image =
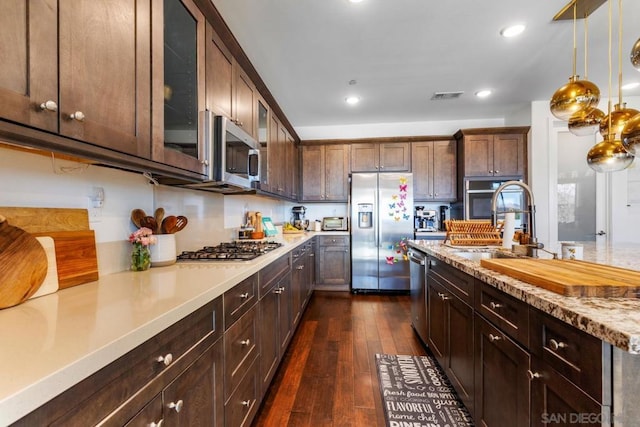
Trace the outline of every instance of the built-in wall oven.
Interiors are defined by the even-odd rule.
[[[469,220],[474,220],[491,219],[491,205],[493,195],[499,186],[507,181],[521,181],[521,177],[502,177],[499,179],[464,178],[464,201],[463,205],[464,213],[464,219]],[[525,202],[525,198],[521,187],[515,186],[511,186],[506,188],[501,192],[497,201],[497,212],[505,212],[510,210],[519,211],[526,210]],[[517,215],[516,227],[521,226],[520,219],[521,215]]]

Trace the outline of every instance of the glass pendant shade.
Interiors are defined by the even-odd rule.
[[[601,110],[596,108],[588,112],[580,112],[571,116],[568,122],[568,128],[571,133],[577,136],[586,136],[595,134],[599,129],[601,122],[604,118],[606,114]]]
[[[626,124],[622,132],[621,138],[624,147],[627,151],[635,156],[636,155],[640,154],[640,114],[637,114],[630,119]]]
[[[640,37],[635,43],[632,48],[631,50],[630,59],[633,66],[636,70],[640,71]]]
[[[602,119],[600,126],[600,134],[604,137],[607,135],[612,134],[620,139],[623,130],[626,124],[631,118],[640,113],[640,111],[630,108],[626,108],[626,102],[621,105],[620,104],[616,104],[613,111],[609,115]]]
[[[593,146],[589,151],[587,157],[587,162],[590,168],[599,173],[608,172],[615,172],[624,170],[632,164],[634,159],[633,155],[626,151],[621,141],[615,139],[614,134],[608,134],[603,141]]]
[[[563,86],[556,91],[550,101],[550,112],[557,118],[561,120],[567,121],[575,114],[582,112],[588,112],[597,107],[600,97],[600,90],[596,85],[587,80],[580,80],[579,76],[575,75],[569,78],[569,83]]]

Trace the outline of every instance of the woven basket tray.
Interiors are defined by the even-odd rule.
[[[502,245],[502,240],[501,233],[502,227],[502,223],[498,223],[495,227],[488,221],[475,220],[447,220],[445,223],[447,233],[445,239],[450,245],[469,246],[479,246]]]

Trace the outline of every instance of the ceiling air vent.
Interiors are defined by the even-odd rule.
[[[460,97],[464,92],[462,91],[454,91],[452,92],[436,92],[432,95],[431,100],[443,100],[456,99]]]

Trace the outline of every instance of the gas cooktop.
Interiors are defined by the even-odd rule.
[[[183,251],[177,258],[178,261],[247,261],[252,260],[263,254],[269,252],[282,246],[282,243],[277,242],[259,241],[239,241],[235,242],[227,242],[214,246],[208,246],[196,251]]]

